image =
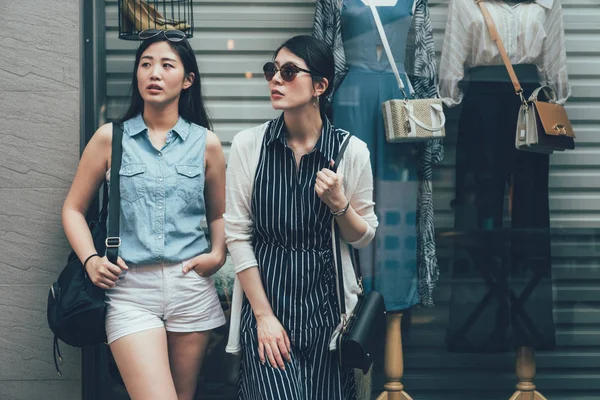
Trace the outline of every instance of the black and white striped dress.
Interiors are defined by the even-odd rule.
[[[291,363],[286,363],[285,371],[271,367],[268,362],[262,365],[259,359],[256,323],[251,307],[247,299],[243,301],[241,325],[242,363],[238,394],[238,399],[249,400],[352,400],[357,397],[352,370],[339,370],[336,353],[329,350],[330,338],[340,320],[335,281],[335,274],[331,244],[331,213],[315,192],[314,186],[317,172],[329,165],[329,161],[335,157],[346,132],[334,129],[325,118],[322,135],[311,152],[303,156],[298,167],[292,151],[286,144],[283,115],[270,123],[262,144],[261,155],[256,172],[251,204],[254,226],[253,246],[263,286],[274,313],[288,333],[292,346]]]

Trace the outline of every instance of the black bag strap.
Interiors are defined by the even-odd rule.
[[[340,310],[344,324],[346,323],[346,312],[344,288],[342,262],[342,258],[341,254],[339,225],[334,222],[334,234],[335,254],[337,267],[338,289],[338,301],[340,306]],[[347,146],[350,141],[352,134],[349,132],[347,137],[342,144],[340,148],[332,169],[336,173],[339,165],[339,164],[345,152]],[[356,275],[362,291],[362,278],[358,254],[358,250],[352,247],[352,257],[353,267],[355,265]]]
[[[109,194],[108,187],[108,183],[104,182],[106,183],[103,186],[103,202],[99,219],[99,221],[106,221],[108,213],[108,198]]]
[[[352,136],[352,134],[348,132],[348,134],[344,141],[342,143],[339,150],[333,166],[332,168],[333,172],[337,172],[337,170],[345,152],[348,144]]]
[[[110,187],[110,192],[108,198],[109,217],[107,237],[105,241],[106,247],[106,254],[108,259],[111,263],[116,264],[118,256],[118,249],[121,244],[121,239],[119,236],[120,212],[120,172],[122,156],[122,142],[123,128],[121,123],[113,123],[112,151],[111,160]],[[104,201],[107,201],[105,197]]]
[[[113,123],[113,130],[111,160],[110,189],[110,193],[106,182],[104,183],[103,194],[103,204],[100,216],[100,221],[105,221],[107,212],[109,216],[107,237],[105,241],[107,258],[111,263],[116,264],[118,256],[118,248],[121,244],[121,240],[119,236],[120,208],[120,181],[119,174],[122,156],[122,142],[123,128],[121,123]],[[63,361],[59,348],[58,341],[58,337],[54,334],[53,352],[55,367],[59,375],[62,376],[58,363]]]

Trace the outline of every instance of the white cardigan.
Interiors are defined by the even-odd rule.
[[[258,265],[251,242],[253,233],[253,220],[251,212],[251,201],[256,170],[258,165],[264,136],[269,122],[240,132],[233,138],[226,175],[226,213],[224,213],[226,241],[232,259],[236,274],[247,269]],[[374,237],[378,222],[374,212],[373,191],[373,181],[369,152],[365,143],[355,137],[351,137],[338,169],[344,178],[344,192],[354,210],[367,222],[367,231],[360,239],[349,244],[356,248],[365,248]],[[241,349],[240,340],[240,328],[243,291],[237,275],[234,284],[229,337],[226,349],[227,353],[239,353]],[[357,296],[360,291],[347,246],[341,245],[344,282],[344,293],[347,315],[351,314],[357,302]],[[330,349],[334,351],[341,326],[341,315],[340,322],[330,341]],[[335,244],[332,234],[332,241],[335,255]]]

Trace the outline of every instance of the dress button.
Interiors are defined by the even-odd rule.
[[[162,237],[162,235],[159,235],[158,238],[161,239]]]
[[[160,209],[158,210],[162,210],[162,206],[157,207]]]
[[[159,157],[163,155],[162,154],[160,151],[158,154]]]
[[[161,182],[164,180],[161,178],[159,178],[158,181]]]

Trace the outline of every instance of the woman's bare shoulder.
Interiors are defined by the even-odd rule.
[[[211,152],[216,151],[222,151],[222,147],[221,142],[218,136],[213,132],[207,129],[206,144],[207,151]]]
[[[112,143],[112,133],[113,135],[112,123],[108,123],[99,127],[94,134],[90,142],[94,141],[101,146],[110,146]]]

